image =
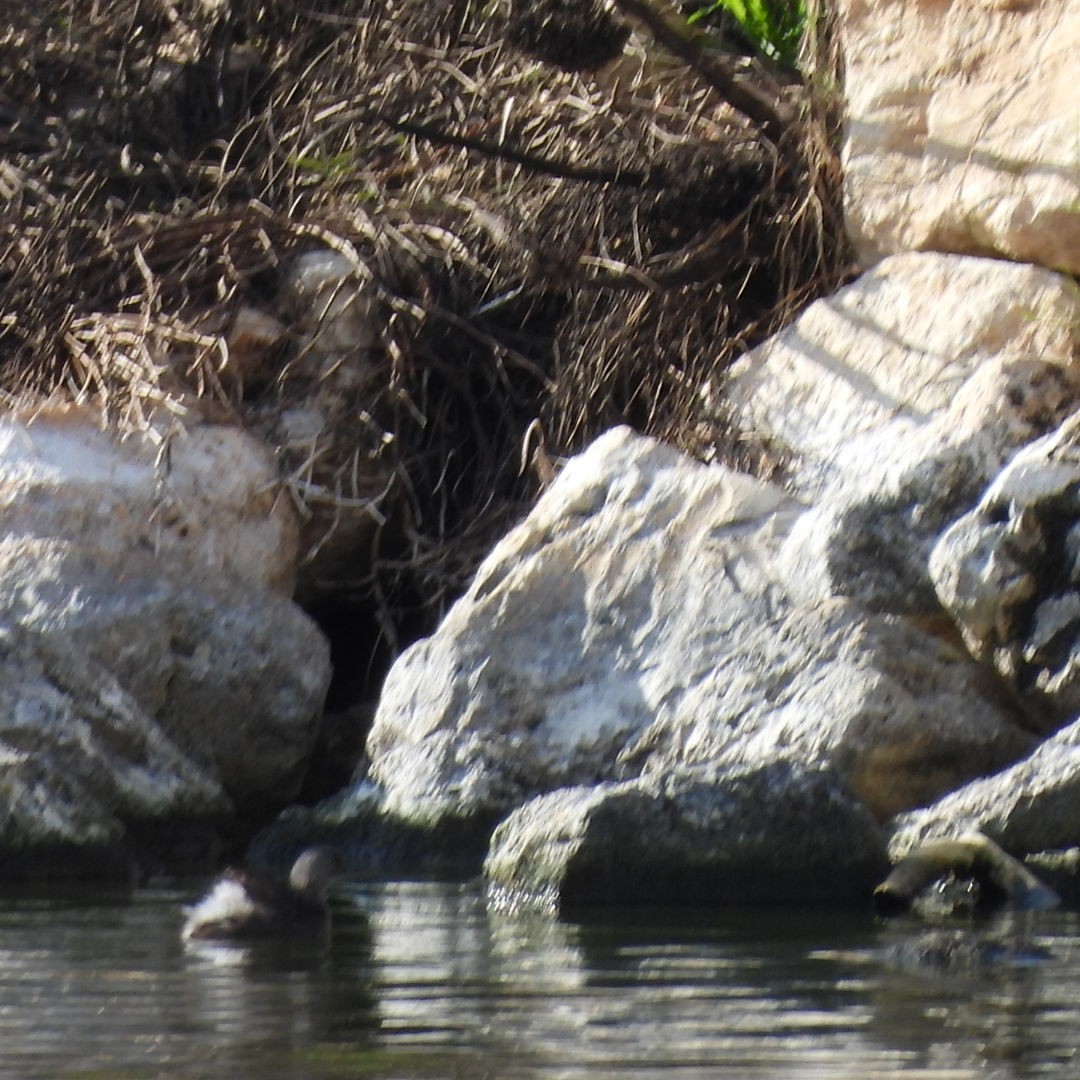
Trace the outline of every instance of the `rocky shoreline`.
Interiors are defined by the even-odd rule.
[[[848,61],[845,207],[862,272],[700,389],[700,399],[775,464],[769,479],[694,457],[619,425],[567,460],[537,459],[553,478],[529,513],[492,548],[434,633],[405,649],[390,668],[349,786],[310,805],[294,805],[327,730],[326,701],[334,669],[350,665],[293,597],[319,593],[302,538],[306,518],[281,481],[281,461],[258,434],[224,422],[154,423],[118,442],[85,407],[54,405],[0,416],[0,814],[5,876],[126,873],[206,860],[263,824],[250,849],[255,860],[284,863],[309,842],[332,839],[356,875],[482,872],[501,895],[559,906],[601,903],[865,903],[891,864],[928,839],[981,833],[1038,869],[1069,904],[1078,900],[1075,851],[1080,848],[1080,486],[1080,168],[1075,161],[1075,108],[1060,92],[1080,29],[1076,0],[1042,1],[1022,8],[897,11],[896,3],[841,4],[838,21]],[[329,276],[289,294],[314,313],[308,346],[341,376],[349,350],[367,348],[378,305],[350,279],[354,264],[326,250],[316,260]],[[322,556],[340,568],[369,538],[376,502],[362,500]],[[253,315],[233,337],[237,355],[274,349],[285,329]],[[1017,86],[1009,52],[1035,41],[1041,48]],[[294,440],[317,414],[290,412]]]

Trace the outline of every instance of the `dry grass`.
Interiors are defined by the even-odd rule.
[[[415,603],[429,620],[461,587],[482,552],[543,483],[545,456],[572,452],[613,422],[627,422],[703,455],[746,459],[714,400],[728,361],[834,285],[843,268],[837,173],[826,109],[792,90],[790,103],[806,113],[778,148],[762,140],[686,67],[583,0],[430,3],[420,0],[245,4],[200,0],[48,0],[38,5],[11,5],[0,33],[0,390],[11,396],[64,393],[96,403],[109,423],[128,429],[207,416],[231,418],[278,445],[284,478],[310,521],[315,554],[348,516],[368,515],[373,556],[359,573],[329,572],[323,585],[378,601],[389,636]],[[273,311],[283,269],[294,255],[324,245],[340,250],[374,286],[384,316],[381,346],[327,365],[305,355],[294,334],[252,366],[229,352],[228,320],[241,304]],[[307,440],[282,436],[284,414],[314,399],[330,419],[325,433]],[[550,38],[575,11],[585,20],[568,36]]]

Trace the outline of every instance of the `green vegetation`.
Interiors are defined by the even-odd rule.
[[[807,23],[807,10],[805,0],[712,0],[689,17],[688,21],[693,24],[722,11],[731,16],[756,49],[769,59],[793,69],[798,67],[799,53]]]
[[[290,162],[300,169],[313,173],[325,179],[331,180],[340,179],[348,176],[354,172],[356,167],[356,154],[352,151],[346,151],[332,156],[318,155],[294,155],[289,158]]]

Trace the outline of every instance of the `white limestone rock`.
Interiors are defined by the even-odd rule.
[[[913,4],[895,0],[841,0],[839,20],[846,61],[846,130],[842,151],[847,228],[864,266],[900,251],[926,249],[996,255],[1075,273],[1080,272],[1080,144],[1077,139],[1076,58],[1080,53],[1080,0],[1002,0],[992,3],[968,0]]]
[[[298,788],[315,739],[330,672],[328,646],[319,629],[287,598],[297,559],[295,519],[287,504],[277,498],[270,456],[243,432],[222,428],[196,429],[169,442],[167,459],[156,462],[149,449],[133,439],[117,445],[77,411],[0,419],[0,609],[6,618],[41,634],[55,649],[79,652],[111,674],[144,712],[245,809],[287,800]]]
[[[943,530],[974,504],[992,477],[1016,448],[1056,426],[1076,404],[1080,379],[1075,352],[1080,341],[1080,296],[1069,280],[1043,269],[962,256],[909,253],[889,258],[832,297],[813,304],[791,326],[735,363],[725,391],[737,426],[770,444],[788,463],[788,486],[814,506],[796,527],[781,557],[793,587],[806,599],[853,596],[879,611],[922,614],[936,611],[937,600],[926,570],[929,552]]]
[[[927,800],[973,775],[992,770],[1024,753],[1031,742],[968,659],[902,621],[877,617],[846,601],[805,606],[793,599],[776,566],[776,553],[803,507],[779,490],[723,468],[700,465],[653,441],[617,428],[571,462],[525,521],[496,547],[436,633],[404,653],[389,673],[368,741],[372,777],[386,789],[386,810],[409,821],[434,824],[449,818],[500,817],[538,793],[579,784],[659,775],[688,766],[753,766],[780,759],[836,768],[879,817]]]

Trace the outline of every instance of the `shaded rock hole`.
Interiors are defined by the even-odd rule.
[[[318,737],[297,802],[310,805],[334,794],[349,784],[364,767],[364,748],[382,686],[391,665],[402,649],[434,629],[429,620],[418,615],[394,628],[395,638],[391,640],[373,605],[345,599],[325,601],[307,610],[330,642],[332,675]]]

